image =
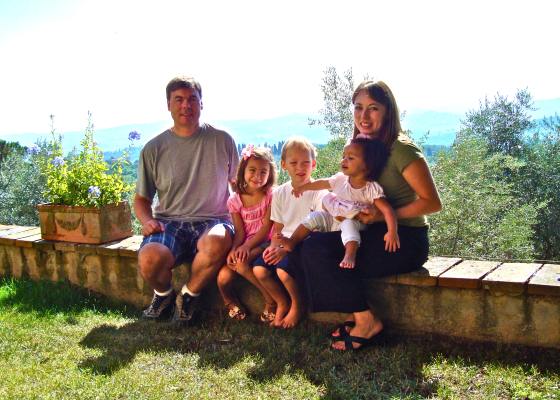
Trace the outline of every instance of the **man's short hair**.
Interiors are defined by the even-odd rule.
[[[201,87],[198,81],[196,81],[193,77],[183,76],[174,77],[167,85],[166,90],[167,101],[169,104],[171,93],[174,91],[180,89],[192,89],[196,90],[201,100],[202,98],[202,94]]]
[[[310,155],[312,160],[316,160],[316,149],[310,141],[304,137],[300,136],[294,136],[287,139],[282,148],[281,153],[281,160],[286,161],[286,157],[287,151],[297,148],[298,150],[308,151]]]

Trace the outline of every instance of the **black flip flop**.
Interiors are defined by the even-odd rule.
[[[335,326],[335,328],[329,335],[329,336],[332,340],[336,340],[340,338],[348,335],[348,332],[346,328],[352,328],[356,325],[355,321],[343,321],[345,322],[339,324]],[[336,336],[332,334],[335,332],[338,331],[340,335]]]
[[[343,341],[345,345],[344,350],[332,349],[339,351],[358,351],[370,346],[374,345],[378,345],[385,344],[387,340],[384,329],[377,334],[370,338],[366,338],[349,335],[349,334],[333,339],[333,343],[336,342]],[[360,347],[354,348],[353,343],[360,344]]]

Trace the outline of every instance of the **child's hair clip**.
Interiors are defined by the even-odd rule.
[[[253,144],[249,144],[242,150],[241,155],[243,159],[243,160],[247,160],[249,158],[253,155],[254,146]]]

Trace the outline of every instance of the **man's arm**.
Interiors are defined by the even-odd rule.
[[[134,200],[134,211],[138,219],[142,225],[142,234],[145,236],[158,232],[164,232],[164,224],[153,217],[151,205],[152,205],[152,201],[136,193]]]

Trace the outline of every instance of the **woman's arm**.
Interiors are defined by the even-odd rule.
[[[397,219],[395,212],[387,200],[383,197],[374,200],[374,204],[376,208],[380,211],[384,218],[386,222],[387,226],[387,232],[384,237],[386,251],[393,252],[400,248],[400,240],[397,231],[398,230]]]
[[[441,210],[442,206],[441,201],[430,171],[425,159],[421,158],[412,162],[404,169],[402,174],[404,178],[414,191],[418,197],[412,202],[397,209],[396,214],[399,219],[416,217],[423,215],[427,215]]]
[[[425,159],[421,158],[412,162],[403,170],[402,175],[406,181],[418,196],[414,201],[395,210],[398,219],[411,218],[436,212],[441,210],[442,204],[430,171]],[[364,210],[358,217],[361,222],[366,224],[381,221],[383,220],[383,215],[373,207]]]

